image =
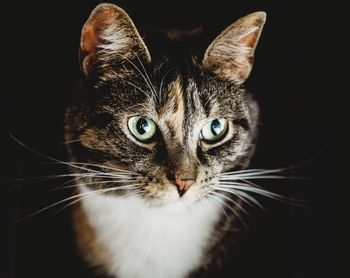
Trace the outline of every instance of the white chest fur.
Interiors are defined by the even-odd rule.
[[[168,207],[151,207],[139,197],[120,197],[100,195],[96,195],[82,200],[83,207],[90,223],[96,233],[97,241],[108,252],[109,263],[107,267],[110,275],[122,278],[137,277],[150,278],[175,278],[186,277],[190,272],[198,267],[203,259],[203,252],[215,224],[220,216],[216,205],[207,200],[197,202],[186,207],[181,200]],[[80,190],[87,191],[86,187]]]

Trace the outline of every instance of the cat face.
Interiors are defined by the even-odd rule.
[[[85,77],[82,87],[76,94],[68,107],[66,115],[66,140],[76,143],[68,145],[69,154],[73,160],[91,165],[101,165],[99,172],[118,172],[120,179],[106,180],[104,175],[89,177],[85,183],[92,188],[124,187],[128,190],[115,190],[116,194],[135,193],[155,205],[164,205],[175,202],[187,202],[188,204],[206,197],[214,189],[218,181],[220,174],[236,167],[245,167],[249,161],[254,145],[258,113],[256,103],[241,86],[251,70],[254,51],[265,19],[264,13],[251,14],[230,26],[209,46],[202,60],[194,56],[184,62],[174,58],[170,55],[160,61],[152,61],[150,54],[128,15],[118,7],[108,4],[102,4],[95,9],[83,28],[81,43],[81,62]]]

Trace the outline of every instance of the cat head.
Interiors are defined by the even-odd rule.
[[[153,61],[150,53],[135,26],[124,10],[112,4],[102,4],[97,6],[83,27],[80,46],[80,58],[84,79],[80,88],[67,108],[65,126],[67,143],[71,159],[89,165],[100,165],[99,170],[104,173],[116,173],[115,179],[104,179],[107,174],[93,177],[103,182],[92,182],[90,188],[116,188],[124,186],[127,190],[115,190],[116,194],[134,193],[154,204],[162,205],[174,202],[191,202],[204,198],[215,188],[221,174],[237,167],[247,167],[254,147],[258,117],[258,109],[256,103],[242,86],[252,68],[254,52],[265,21],[265,12],[256,12],[240,19],[223,31],[209,46],[204,53],[179,60],[179,55],[169,55],[158,61]]]

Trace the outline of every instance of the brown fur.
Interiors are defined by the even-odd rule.
[[[247,167],[254,150],[258,123],[258,105],[241,85],[249,75],[252,67],[254,53],[265,19],[265,14],[261,12],[248,15],[230,26],[214,40],[200,60],[203,55],[185,55],[180,60],[178,51],[168,53],[167,57],[159,60],[151,60],[150,53],[128,15],[120,8],[110,4],[102,4],[95,9],[83,28],[81,40],[81,63],[85,78],[81,87],[68,105],[65,122],[66,140],[77,140],[76,144],[67,144],[70,160],[83,163],[101,165],[100,172],[107,172],[106,166],[129,171],[135,175],[139,184],[138,194],[152,205],[161,207],[168,201],[165,197],[168,191],[174,188],[179,177],[193,180],[194,186],[199,189],[198,200],[205,197],[218,181],[218,175],[238,167]],[[110,263],[107,251],[99,244],[96,232],[90,224],[82,206],[78,204],[74,210],[73,217],[78,243],[83,254],[91,265],[107,268]],[[208,266],[220,249],[220,243],[229,236],[229,232],[238,219],[231,213],[226,219],[223,215],[215,232],[205,245],[208,255],[202,266]],[[130,131],[127,124],[128,118],[140,116],[153,120],[157,127],[157,132],[150,142],[141,142]],[[227,120],[227,133],[217,142],[206,142],[200,136],[203,126],[210,121],[221,118]],[[99,182],[104,178],[89,178],[81,178],[80,183]],[[89,189],[109,187],[102,183],[90,185]],[[191,184],[179,181],[184,188]],[[113,194],[124,194],[117,191]]]
[[[101,272],[105,272],[104,268],[106,268],[111,262],[109,261],[108,252],[98,243],[96,234],[94,230],[91,226],[89,222],[88,218],[83,208],[81,203],[78,203],[73,206],[72,213],[73,227],[75,232],[78,236],[76,237],[77,241],[77,246],[84,258],[90,265],[94,267]]]
[[[181,83],[179,76],[175,81],[169,84],[169,100],[167,105],[163,107],[162,111],[163,111],[162,115],[164,118],[166,123],[179,142],[181,143],[183,139],[183,134],[184,114],[184,110],[183,91]]]

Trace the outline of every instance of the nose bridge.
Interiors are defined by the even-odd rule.
[[[196,159],[194,155],[190,151],[187,147],[182,144],[177,143],[177,145],[173,140],[173,144],[169,144],[169,157],[167,169],[167,176],[169,180],[177,186],[178,192],[180,197],[186,192],[197,179],[198,168],[198,164]]]
[[[176,175],[180,178],[185,180],[188,179],[195,179],[197,175],[197,171],[198,167],[195,157],[186,149],[182,149],[181,151],[177,153],[174,163],[175,164],[174,171]]]
[[[195,159],[194,158],[188,151],[184,150],[183,150],[176,156],[176,160],[174,166],[174,173],[175,183],[177,187],[178,191],[180,197],[182,197],[195,181],[197,177],[197,172],[198,166]]]

